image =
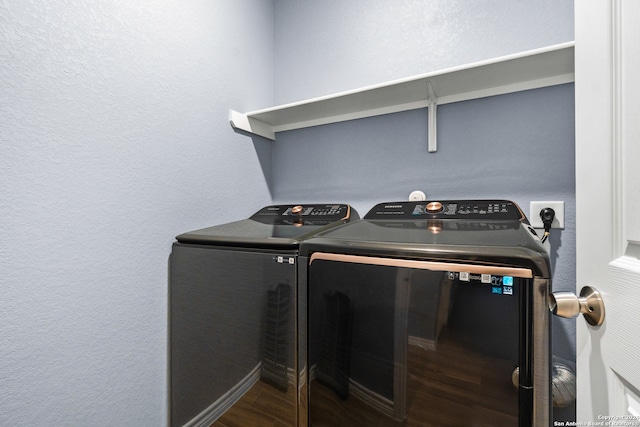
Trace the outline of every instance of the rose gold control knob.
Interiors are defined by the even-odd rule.
[[[292,207],[292,213],[296,215],[301,215],[303,211],[303,206],[299,205]]]
[[[443,206],[441,202],[431,202],[427,204],[426,207],[427,212],[432,213],[437,213],[443,210]]]

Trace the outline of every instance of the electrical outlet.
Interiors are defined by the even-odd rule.
[[[530,204],[530,211],[529,220],[532,227],[535,228],[543,229],[544,227],[543,223],[540,217],[540,211],[545,208],[552,208],[555,212],[555,217],[552,223],[552,228],[564,229],[564,201],[532,201]]]

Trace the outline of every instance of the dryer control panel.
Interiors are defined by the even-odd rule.
[[[377,205],[368,212],[363,219],[406,220],[423,218],[432,219],[460,219],[514,221],[526,221],[526,217],[517,204],[507,200],[449,200],[447,201],[421,201],[382,203]]]

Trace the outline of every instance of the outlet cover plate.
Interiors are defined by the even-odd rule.
[[[540,211],[545,208],[550,207],[555,211],[555,217],[552,223],[552,228],[564,229],[565,225],[564,218],[564,201],[530,201],[530,211],[529,220],[533,228],[541,229],[545,228],[540,217]]]

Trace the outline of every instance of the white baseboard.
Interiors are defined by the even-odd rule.
[[[395,420],[394,413],[394,402],[378,394],[356,382],[350,379],[349,382],[349,391],[351,396],[358,399],[367,405],[387,416]]]
[[[352,379],[349,379],[349,392],[350,396],[361,401],[372,408],[393,419],[398,419],[395,415],[395,410],[394,401],[382,396]],[[310,368],[309,376],[311,381],[316,380],[316,366],[314,365]]]
[[[207,408],[182,427],[208,427],[224,414],[228,410],[240,400],[260,379],[261,363],[258,363],[250,373],[226,393]],[[296,376],[293,368],[287,368],[287,376],[289,385],[294,385]]]
[[[410,345],[419,347],[424,349],[429,350],[435,351],[437,348],[437,342],[434,340],[427,339],[419,337],[413,336],[409,336],[408,340],[408,344]]]
[[[207,408],[182,427],[208,427],[227,411],[230,408],[249,390],[256,384],[260,377],[261,363],[259,363],[248,375]]]

